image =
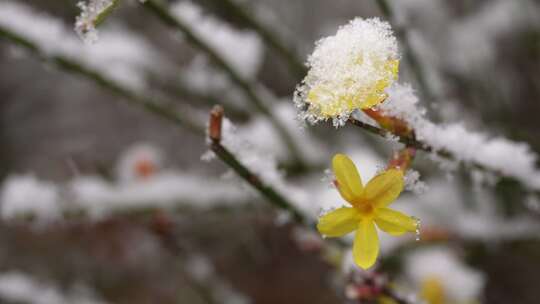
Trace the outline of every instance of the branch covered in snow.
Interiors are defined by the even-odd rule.
[[[158,71],[163,65],[157,50],[144,39],[137,35],[126,31],[119,27],[113,28],[102,35],[100,42],[92,45],[85,45],[75,36],[72,30],[65,26],[61,20],[43,13],[39,13],[30,7],[15,1],[0,2],[0,25],[4,30],[22,37],[32,43],[46,57],[61,57],[78,62],[92,68],[101,74],[133,90],[144,91],[146,87],[145,72],[150,71]]]
[[[106,302],[98,299],[93,295],[91,291],[86,288],[76,288],[65,294],[59,287],[54,285],[49,282],[45,282],[26,274],[19,272],[14,271],[8,272],[0,273],[0,300],[16,303],[39,304],[68,304],[72,303],[87,304],[105,304]]]
[[[98,35],[97,28],[113,10],[121,0],[90,0],[88,1],[81,1],[77,3],[77,5],[81,11],[80,15],[76,17],[75,30],[79,36],[85,43],[90,44],[95,43],[98,39]]]
[[[136,48],[141,45],[129,43],[118,48],[113,47],[89,52],[77,42],[69,39],[69,34],[58,20],[53,18],[36,14],[26,6],[9,2],[0,4],[0,37],[3,37],[46,62],[52,64],[63,71],[83,77],[106,89],[124,100],[133,104],[196,133],[202,134],[203,130],[199,123],[192,118],[178,111],[172,107],[173,103],[165,100],[157,100],[146,96],[138,91],[140,78],[134,79],[141,72],[136,67],[136,60],[147,60],[148,58],[142,59],[138,56],[146,57],[147,53],[137,54],[122,51]]]
[[[236,158],[222,143],[223,109],[219,106],[215,106],[210,115],[208,130],[210,149],[239,176],[268,199],[268,201],[280,209],[290,212],[294,220],[300,223],[307,224],[307,220],[304,214],[299,210],[281,194],[269,185],[269,180],[263,180],[263,178],[253,173]]]
[[[397,84],[388,90],[389,99],[378,107],[385,114],[405,121],[415,131],[415,138],[399,136],[399,140],[418,149],[434,153],[445,158],[464,163],[489,173],[514,179],[522,184],[527,191],[540,191],[540,171],[536,167],[536,161],[538,157],[527,144],[515,142],[501,137],[491,137],[483,133],[469,131],[463,125],[458,123],[443,125],[437,125],[425,118],[425,110],[418,106],[418,99],[410,86]]]
[[[188,41],[202,52],[219,68],[230,77],[231,80],[240,88],[256,110],[266,116],[272,124],[289,150],[293,160],[302,165],[305,165],[296,143],[289,132],[283,125],[278,118],[274,116],[268,105],[256,88],[248,81],[211,45],[185,20],[174,15],[172,11],[168,8],[154,0],[146,0],[141,4],[168,26],[182,33],[186,39]]]

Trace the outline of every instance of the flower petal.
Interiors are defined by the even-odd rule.
[[[343,207],[330,212],[320,217],[317,226],[317,228],[321,234],[330,237],[339,237],[349,233],[353,231],[358,228],[359,220],[358,216],[359,214],[355,208]]]
[[[407,232],[415,232],[417,228],[417,220],[401,212],[387,208],[379,208],[376,215],[375,220],[378,227],[382,230],[392,235],[397,236],[401,235]]]
[[[368,109],[382,102],[386,99],[388,95],[384,92],[387,87],[397,78],[399,69],[399,60],[390,60],[384,63],[379,63],[379,65],[383,66],[383,70],[386,74],[380,80],[375,83],[375,85],[371,88],[370,93],[360,107],[363,109]]]
[[[369,201],[376,207],[386,207],[396,199],[402,191],[404,187],[403,171],[395,169],[390,169],[372,178],[365,188],[365,200]]]
[[[337,183],[337,187],[342,197],[347,201],[351,203],[354,199],[361,196],[363,192],[363,187],[361,179],[356,167],[349,157],[343,154],[337,154],[333,157],[332,164],[334,173],[336,177]]]
[[[446,299],[444,287],[441,281],[438,277],[434,276],[429,276],[421,281],[421,298],[428,303],[438,304],[439,303],[444,303],[447,301]]]
[[[357,265],[363,269],[367,269],[371,267],[376,261],[379,251],[379,244],[378,237],[374,222],[370,220],[363,220],[359,226],[355,238],[353,248],[353,254],[354,260]]]

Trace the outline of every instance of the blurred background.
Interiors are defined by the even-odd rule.
[[[449,169],[420,152],[412,167],[420,173],[421,185],[404,194],[394,206],[422,219],[420,242],[414,236],[391,239],[381,235],[381,259],[374,271],[362,272],[352,266],[348,252],[329,244],[313,231],[300,227],[267,202],[218,160],[210,160],[204,130],[212,104],[223,104],[226,116],[236,125],[234,145],[240,159],[269,174],[262,179],[277,188],[313,218],[325,207],[343,204],[336,190],[329,187],[325,172],[334,153],[347,152],[357,164],[365,181],[384,165],[395,147],[387,141],[352,127],[336,129],[328,124],[301,126],[291,97],[307,71],[304,64],[318,39],[332,34],[354,17],[378,17],[391,23],[399,39],[402,56],[399,82],[412,84],[432,120],[440,124],[460,122],[472,130],[528,144],[533,152],[540,152],[540,2],[532,0],[424,0],[390,1],[390,12],[381,1],[335,1],[208,0],[167,2],[167,7],[241,76],[239,82],[212,61],[208,54],[137,1],[122,1],[99,27],[99,40],[90,46],[78,38],[73,26],[80,11],[75,0],[0,0],[0,79],[0,218],[0,303],[487,303],[537,303],[540,296],[536,279],[540,270],[540,204],[538,197],[525,194],[513,180],[495,179],[486,186],[471,167]],[[48,59],[61,53],[112,79],[131,94],[123,94],[84,75],[67,71]],[[173,123],[139,106],[140,100],[157,100],[192,120],[200,129]],[[7,37],[5,29],[19,27],[45,49],[42,58]],[[291,157],[276,125],[283,125],[297,147],[297,157]],[[253,106],[242,83],[254,91],[271,115]],[[391,288],[396,298],[380,296],[379,287]]]

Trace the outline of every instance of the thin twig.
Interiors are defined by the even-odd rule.
[[[308,222],[304,215],[290,202],[281,194],[272,187],[264,183],[259,176],[253,173],[246,167],[226,148],[221,143],[222,136],[221,129],[223,114],[223,108],[220,106],[215,106],[210,115],[208,134],[210,141],[210,149],[239,176],[243,179],[264,196],[271,204],[280,209],[290,212],[294,221],[301,224],[308,224]]]
[[[118,6],[120,2],[120,0],[112,0],[111,4],[102,12],[98,15],[94,21],[94,25],[96,28],[102,24],[106,19]]]
[[[106,89],[110,92],[120,97],[124,100],[130,103],[143,108],[148,111],[162,118],[172,122],[196,134],[203,135],[205,130],[200,123],[194,121],[187,116],[175,110],[170,106],[172,102],[165,102],[161,100],[156,100],[146,97],[139,93],[134,92],[126,88],[96,71],[72,59],[59,55],[49,55],[42,51],[38,45],[20,35],[0,26],[0,37],[3,37],[15,44],[29,51],[38,58],[53,65],[66,72],[78,75],[83,77]]]
[[[349,123],[353,125],[361,128],[368,132],[381,137],[386,138],[392,137],[397,138],[399,142],[403,144],[407,147],[415,148],[415,149],[430,153],[433,153],[442,158],[450,160],[457,161],[457,157],[451,152],[443,149],[437,149],[424,142],[419,140],[412,136],[404,136],[398,135],[386,130],[363,122],[355,119],[349,119]],[[520,185],[525,192],[540,196],[540,191],[534,191],[530,190],[520,181],[514,177],[507,176],[498,170],[493,169],[474,161],[467,162],[467,164],[473,168],[496,175],[496,176],[503,177]]]
[[[266,117],[277,131],[285,144],[288,148],[294,161],[305,167],[304,162],[296,142],[291,135],[289,131],[278,119],[272,112],[257,93],[254,87],[246,80],[209,45],[203,40],[198,37],[187,24],[172,15],[166,7],[154,0],[146,0],[141,4],[167,25],[182,32],[187,40],[207,56],[218,67],[229,76],[232,81],[242,90],[248,99],[258,111]]]
[[[386,130],[358,120],[350,118],[349,121],[352,125],[362,128],[368,132],[384,138],[388,138],[390,137],[397,138],[399,142],[405,145],[406,147],[415,148],[415,149],[430,153],[434,153],[440,157],[451,160],[455,160],[457,159],[451,152],[444,150],[434,148],[426,143],[419,140],[412,136],[407,136],[397,135],[391,132]],[[498,175],[502,175],[502,173],[489,168],[481,164],[474,162],[469,163],[474,167],[481,170],[490,172],[494,173]]]

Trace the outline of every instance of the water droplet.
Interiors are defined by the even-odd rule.
[[[420,219],[413,216],[412,218],[416,221],[416,228],[415,232],[416,236],[415,239],[416,241],[420,241],[420,233],[421,223]]]

